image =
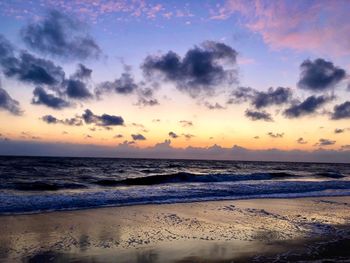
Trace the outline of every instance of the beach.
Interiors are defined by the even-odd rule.
[[[254,261],[258,262],[315,260],[320,259],[339,260],[350,257],[350,253],[346,249],[350,243],[350,197],[328,197],[277,199],[260,199],[182,203],[154,205],[140,205],[42,213],[22,215],[5,215],[0,217],[1,234],[0,239],[0,262],[241,262]]]

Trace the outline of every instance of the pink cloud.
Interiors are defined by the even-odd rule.
[[[226,19],[233,15],[239,14],[242,18],[241,23],[250,30],[261,35],[264,42],[275,49],[288,48],[294,49],[300,51],[308,51],[326,53],[333,52],[338,55],[350,54],[350,41],[348,37],[350,34],[350,1],[344,0],[338,0],[334,1],[324,0],[315,1],[315,0],[274,1],[262,0],[227,0],[223,6],[219,6],[216,11],[212,16],[212,19]]]
[[[153,19],[158,16],[170,18],[169,10],[166,10],[162,4],[156,3],[152,3],[146,0],[39,0],[34,4],[28,6],[29,10],[23,9],[23,6],[14,4],[9,2],[0,2],[0,8],[1,12],[9,16],[31,17],[36,13],[39,6],[45,8],[56,9],[62,12],[73,13],[81,18],[96,21],[106,15],[128,15],[131,17],[142,17]]]

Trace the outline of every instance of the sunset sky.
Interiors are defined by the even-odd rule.
[[[302,0],[286,1],[241,0],[211,1],[84,0],[26,1],[0,1],[0,154],[33,155],[93,156],[189,158],[334,161],[350,162],[350,29],[350,1],[334,0],[306,1]]]

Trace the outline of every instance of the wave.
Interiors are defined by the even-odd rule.
[[[33,182],[17,182],[13,184],[11,188],[22,191],[55,191],[63,189],[79,189],[86,188],[86,186],[81,184],[75,183],[49,182],[35,181]]]
[[[32,213],[46,211],[71,210],[111,206],[121,206],[143,204],[174,203],[180,203],[201,201],[224,200],[246,199],[253,198],[271,198],[321,196],[350,195],[350,181],[343,181],[333,180],[331,181],[265,181],[241,183],[231,182],[223,184],[185,184],[180,187],[177,185],[166,185],[162,187],[154,186],[141,186],[133,188],[100,189],[95,191],[67,192],[63,194],[58,192],[47,193],[47,192],[18,195],[10,192],[4,192],[0,193],[0,214]]]
[[[92,182],[98,185],[105,186],[121,186],[125,185],[129,186],[136,185],[155,185],[159,184],[180,183],[190,183],[201,182],[205,183],[212,182],[234,182],[238,181],[261,180],[266,180],[279,179],[298,176],[284,172],[268,173],[257,173],[244,175],[224,174],[197,174],[185,172],[177,172],[179,173],[168,174],[154,175],[142,177],[137,177],[124,179],[120,180],[110,179],[103,179]]]

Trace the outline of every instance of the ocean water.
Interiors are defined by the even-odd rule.
[[[232,200],[236,199],[292,197],[350,195],[350,164],[293,163],[187,160],[120,159],[92,158],[55,158],[33,157],[0,157],[0,214],[36,213],[45,211],[70,210],[97,207],[166,203],[188,202],[216,200]]]

